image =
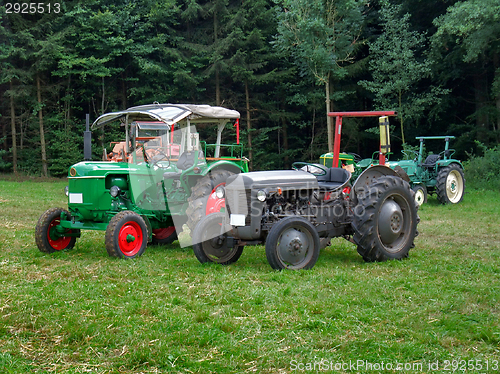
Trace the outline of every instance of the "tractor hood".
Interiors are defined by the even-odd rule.
[[[283,191],[301,189],[318,189],[318,183],[316,177],[308,172],[297,170],[280,170],[278,171],[262,171],[239,174],[229,177],[226,183],[226,188],[230,188],[234,186],[241,186],[245,189],[256,188],[269,188],[273,189],[280,187]]]
[[[130,174],[134,172],[138,172],[145,168],[132,164],[117,162],[94,162],[80,162],[72,166],[69,171],[69,178],[87,177],[102,178],[106,176],[110,173],[115,174]]]
[[[211,122],[223,119],[240,119],[240,113],[234,110],[228,109],[221,107],[205,105],[183,104],[153,104],[151,105],[135,106],[123,111],[108,113],[100,116],[92,125],[93,130],[115,120],[120,120],[124,121],[128,116],[129,120],[142,121],[148,121],[153,120],[163,122],[169,126],[182,120],[188,117],[192,122]]]

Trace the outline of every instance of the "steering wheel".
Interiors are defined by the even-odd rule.
[[[296,170],[300,170],[308,172],[315,176],[319,176],[326,175],[328,171],[329,168],[323,165],[314,163],[304,162],[294,162],[292,165],[292,169]]]
[[[161,166],[166,168],[170,167],[170,157],[164,153],[164,152],[159,149],[155,149],[155,155],[151,157],[150,162],[151,160],[151,166],[155,166],[158,162],[164,160],[164,159],[168,161],[168,165],[166,166]]]
[[[352,157],[354,157],[354,161],[355,163],[359,163],[362,159],[362,157],[356,153],[351,152],[347,154],[354,156]]]

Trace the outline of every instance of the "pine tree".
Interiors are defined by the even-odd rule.
[[[379,110],[392,110],[397,109],[401,127],[401,138],[405,145],[404,128],[404,123],[409,122],[415,124],[429,106],[439,101],[441,95],[447,91],[432,86],[425,92],[417,92],[420,80],[431,77],[431,61],[419,55],[425,43],[426,39],[424,35],[410,30],[409,20],[410,16],[408,13],[400,17],[401,5],[392,5],[386,1],[381,9],[382,33],[370,47],[370,69],[373,79],[372,81],[359,81],[361,85],[375,94],[375,101]]]
[[[278,24],[278,33],[276,44],[280,51],[288,52],[303,75],[310,74],[315,77],[317,83],[325,87],[326,114],[331,111],[331,98],[332,86],[347,74],[345,64],[354,62],[354,53],[358,43],[364,16],[362,10],[364,2],[359,0],[282,0],[282,10],[279,15]],[[333,152],[333,122],[332,117],[327,116],[328,149]]]

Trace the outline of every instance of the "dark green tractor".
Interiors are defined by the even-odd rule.
[[[118,144],[116,154],[104,154],[104,161],[80,162],[70,167],[68,177],[68,209],[52,208],[42,214],[36,227],[35,238],[40,251],[48,253],[73,247],[82,230],[102,230],[106,232],[105,243],[108,254],[115,257],[132,258],[139,256],[143,253],[148,242],[167,244],[175,240],[185,224],[192,229],[203,216],[223,210],[226,201],[215,193],[217,187],[224,185],[229,176],[248,171],[248,161],[242,154],[243,149],[239,141],[239,112],[225,108],[202,105],[153,104],[129,108],[124,111],[102,115],[93,123],[93,129],[115,122],[125,128],[125,141]],[[227,123],[236,124],[237,143],[226,144],[222,143],[222,133]],[[200,140],[200,134],[212,140],[211,144]]]
[[[455,150],[449,148],[450,139],[454,139],[454,136],[432,136],[426,137],[417,137],[420,143],[419,151],[407,151],[403,153],[407,156],[408,160],[396,161],[391,161],[387,164],[392,168],[401,167],[409,177],[412,188],[415,192],[416,201],[420,205],[426,202],[428,193],[435,193],[439,201],[444,204],[455,204],[461,202],[464,196],[465,190],[465,182],[463,166],[459,160],[452,158]],[[445,140],[445,145],[444,150],[439,153],[434,154],[430,154],[424,159],[425,140]]]

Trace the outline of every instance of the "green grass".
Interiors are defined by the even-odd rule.
[[[0,180],[0,368],[2,373],[241,373],[245,372],[274,373],[306,372],[294,369],[320,368],[361,360],[365,363],[417,364],[416,369],[405,372],[430,372],[428,365],[437,361],[444,371],[444,360],[481,360],[491,366],[479,372],[498,372],[490,368],[500,357],[500,193],[490,191],[470,191],[459,206],[440,206],[433,197],[420,210],[419,236],[408,260],[365,264],[351,243],[337,238],[331,247],[323,250],[315,267],[308,271],[273,271],[267,263],[263,246],[247,247],[237,263],[227,267],[199,264],[190,248],[181,249],[176,242],[168,246],[149,247],[141,258],[129,261],[110,258],[106,254],[103,232],[84,232],[73,250],[48,255],[39,252],[34,242],[34,226],[44,210],[57,206],[65,207],[64,182],[45,182]],[[361,366],[354,371],[345,366],[331,372],[401,372],[396,370],[371,371]]]

